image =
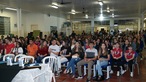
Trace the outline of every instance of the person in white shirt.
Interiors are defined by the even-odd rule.
[[[49,51],[50,56],[55,56],[57,59],[57,63],[58,67],[56,71],[57,71],[61,70],[61,66],[60,57],[58,56],[60,51],[60,47],[56,44],[56,39],[52,39],[51,43],[52,43],[49,47],[48,53]]]
[[[90,82],[92,72],[92,68],[91,70],[93,63],[94,65],[94,62],[97,58],[98,54],[97,49],[94,48],[94,43],[92,42],[89,43],[89,48],[86,49],[84,59],[83,59],[77,63],[78,75],[80,76],[76,78],[79,79],[84,78],[82,77],[82,73],[81,66],[87,64],[88,64],[88,72],[87,81],[85,82]],[[92,55],[92,56],[91,57],[91,55]]]
[[[21,54],[23,54],[23,49],[20,42],[16,42],[16,46],[13,50],[12,52],[16,55]]]

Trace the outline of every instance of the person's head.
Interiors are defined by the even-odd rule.
[[[56,39],[52,39],[51,43],[53,44],[51,45],[56,45],[57,42]]]
[[[1,40],[0,38],[0,44],[4,43],[3,42],[2,38]]]
[[[118,42],[116,38],[114,38],[114,43],[117,43]]]
[[[128,50],[132,51],[132,45],[128,45]]]
[[[101,44],[101,49],[106,49],[106,44],[104,43]]]
[[[94,42],[91,41],[89,44],[89,47],[92,48],[94,47]]]
[[[16,38],[14,36],[12,39],[13,44],[15,41],[16,43]]]
[[[66,42],[64,41],[62,41],[62,46],[65,46],[66,44]]]
[[[47,41],[45,39],[43,42],[43,46],[47,46]]]
[[[19,42],[17,42],[16,45],[17,48],[22,47],[21,43]]]
[[[126,39],[125,42],[126,45],[130,44],[129,43],[128,39]]]
[[[117,42],[115,46],[117,47],[115,48],[119,48],[120,46],[121,45]]]
[[[31,39],[30,37],[29,42],[30,45],[34,43],[34,39],[32,37]]]
[[[6,43],[9,43],[13,40],[9,37],[7,37],[5,40]]]
[[[79,48],[80,47],[80,43],[77,41],[75,44],[75,48]]]

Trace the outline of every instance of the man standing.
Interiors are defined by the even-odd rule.
[[[29,39],[29,45],[27,47],[27,52],[29,56],[33,56],[35,59],[37,56],[38,46],[35,44],[34,43],[33,39]]]
[[[79,77],[76,79],[82,79],[83,78],[82,75],[81,66],[87,64],[88,64],[88,71],[87,82],[90,82],[91,77],[92,65],[94,64],[94,60],[98,59],[97,58],[97,54],[98,55],[97,51],[94,47],[93,48],[94,44],[93,42],[90,42],[89,47],[87,50],[86,48],[85,55],[84,59],[78,62],[77,65],[78,73]]]

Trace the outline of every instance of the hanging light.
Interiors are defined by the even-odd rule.
[[[98,3],[101,7],[103,4],[103,2],[102,1],[98,1]]]
[[[88,19],[89,18],[88,14],[85,14],[85,18]]]
[[[112,18],[116,17],[115,16],[113,12],[112,14]]]
[[[103,14],[100,14],[99,19],[101,21],[103,21],[104,17],[103,18]]]
[[[71,14],[76,14],[76,13],[75,9],[72,9],[71,12]]]
[[[107,8],[107,12],[109,13],[110,12],[110,8],[108,6]]]

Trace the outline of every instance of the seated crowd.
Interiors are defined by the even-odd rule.
[[[97,74],[97,80],[101,80],[104,75],[102,71],[102,67],[105,66],[109,65],[110,61],[111,69],[110,73],[117,71],[117,76],[123,75],[126,71],[124,64],[128,64],[130,71],[130,76],[133,77],[133,72],[132,65],[134,61],[136,52],[137,53],[139,53],[143,50],[145,42],[144,33],[140,33],[138,34],[135,32],[129,32],[128,34],[124,33],[117,33],[113,35],[111,35],[107,33],[95,33],[95,35],[90,34],[82,33],[82,35],[77,35],[73,33],[68,37],[61,34],[56,37],[57,36],[48,36],[48,38],[45,34],[45,38],[36,37],[36,38],[30,37],[32,38],[26,37],[19,37],[21,38],[15,37],[8,37],[0,39],[0,55],[1,57],[6,54],[10,54],[11,53],[16,55],[21,54],[25,54],[34,57],[37,63],[42,63],[42,59],[47,56],[52,56],[56,57],[58,61],[57,63],[58,67],[57,71],[61,71],[61,64],[68,62],[67,66],[63,73],[66,74],[70,71],[72,74],[72,78],[78,79],[82,79],[84,75],[83,76],[82,66],[86,65],[88,70],[87,77],[87,82],[91,82],[90,81],[92,77],[92,66],[95,65],[95,69]],[[116,64],[117,69],[116,71],[114,67]],[[78,72],[76,74],[76,67]],[[139,56],[142,58],[142,55]]]

